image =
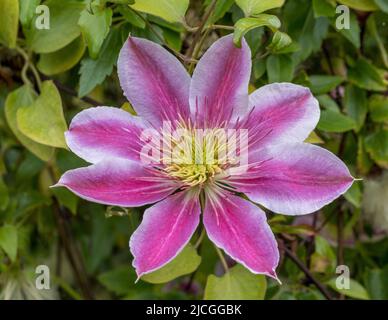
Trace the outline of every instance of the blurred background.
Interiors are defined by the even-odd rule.
[[[235,0],[136,0],[84,0],[0,0],[0,299],[221,299],[225,298],[248,299],[388,299],[388,1],[384,0]],[[229,271],[227,275],[213,246],[206,238],[199,242],[197,233],[193,238],[192,246],[159,273],[137,283],[127,242],[140,222],[145,208],[108,207],[84,201],[64,189],[49,189],[66,170],[88,165],[66,149],[63,134],[74,115],[86,108],[101,105],[117,106],[133,113],[133,109],[123,96],[117,77],[116,63],[119,51],[128,34],[149,39],[162,45],[178,57],[191,73],[201,55],[218,37],[235,32],[236,44],[244,34],[252,50],[253,66],[250,90],[272,82],[291,82],[308,86],[320,102],[321,118],[317,128],[307,140],[332,151],[345,161],[354,176],[360,178],[345,195],[316,213],[297,218],[268,214],[270,225],[278,240],[281,257],[278,273],[282,285],[263,276],[254,275],[228,258]]]

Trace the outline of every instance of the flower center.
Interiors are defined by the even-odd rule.
[[[196,186],[204,183],[207,181],[209,182],[215,175],[222,172],[222,168],[216,164],[172,164],[165,169],[168,174],[173,177],[177,178],[185,183],[190,186]]]
[[[189,126],[182,125],[171,137],[170,142],[164,141],[171,144],[171,153],[163,160],[168,160],[164,171],[170,176],[182,181],[189,186],[195,186],[214,181],[214,177],[222,172],[227,168],[230,161],[227,156],[227,132],[223,129],[196,129]]]

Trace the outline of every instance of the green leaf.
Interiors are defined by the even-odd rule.
[[[322,94],[324,95],[320,95],[316,96],[317,100],[318,100],[320,105],[326,109],[338,112],[340,111],[340,109],[337,103],[327,94]]]
[[[332,248],[327,240],[321,236],[316,235],[315,240],[315,251],[311,258],[312,271],[322,273],[327,272],[331,273],[334,271],[336,264],[336,256]]]
[[[368,269],[365,275],[365,284],[367,289],[369,293],[370,298],[376,300],[388,300],[388,264],[384,268],[380,269]]]
[[[19,129],[17,125],[17,113],[20,108],[31,105],[34,101],[36,97],[35,93],[29,85],[25,85],[10,93],[7,98],[5,104],[5,115],[9,126],[14,134],[21,144],[38,157],[44,161],[48,161],[53,155],[54,149],[38,143],[32,140],[23,134]]]
[[[2,211],[6,209],[9,203],[10,198],[9,196],[9,192],[7,186],[4,182],[0,175],[0,211]]]
[[[348,201],[353,204],[356,208],[360,208],[362,199],[362,193],[360,189],[360,184],[355,182],[352,185],[344,195],[344,196],[346,199]]]
[[[314,0],[312,1],[313,3],[314,17],[334,17],[336,13],[335,10],[335,6],[332,5],[332,3],[326,0]]]
[[[85,9],[81,14],[78,23],[81,28],[82,33],[85,39],[88,46],[89,54],[93,59],[97,58],[104,41],[109,32],[110,26],[112,22],[112,11],[109,7],[102,10],[95,8],[92,13]]]
[[[377,5],[375,4],[374,0],[338,0],[336,1],[347,6],[353,9],[364,11],[373,11],[378,9]]]
[[[19,12],[19,2],[16,0],[1,0],[0,3],[0,42],[4,44],[8,47],[13,48],[16,46],[17,34],[18,34]]]
[[[216,3],[213,14],[211,16],[208,21],[207,25],[213,24],[217,21],[224,17],[224,16],[232,6],[234,4],[234,0],[218,0]],[[206,3],[207,7],[209,4],[210,6],[211,0],[207,0]]]
[[[85,45],[82,37],[79,37],[65,47],[55,52],[45,54],[41,54],[37,66],[40,72],[44,74],[49,76],[61,73],[66,71],[72,68],[79,62],[83,55],[85,51]]]
[[[374,0],[375,4],[383,11],[386,13],[388,13],[388,1],[386,0]]]
[[[292,43],[292,39],[285,33],[278,31],[276,31],[273,36],[271,43],[268,47],[269,50],[273,53],[281,53],[292,52],[286,49],[289,49]],[[291,48],[293,51],[294,49],[295,48]]]
[[[345,132],[356,128],[356,124],[353,119],[338,112],[331,110],[321,110],[321,116],[317,128],[320,130],[328,132]]]
[[[316,132],[312,131],[307,138],[306,138],[304,142],[312,144],[324,144],[324,142],[319,136]]]
[[[267,72],[269,83],[278,82],[288,82],[292,80],[294,71],[294,67],[293,62],[291,57],[287,55],[272,55],[267,58],[266,62]]]
[[[380,166],[384,168],[388,168],[388,129],[381,128],[380,130],[370,135],[365,138],[365,146],[366,150],[370,155],[373,160]]]
[[[124,295],[131,291],[131,285],[134,284],[136,277],[134,273],[132,268],[128,265],[129,266],[122,266],[102,274],[98,276],[99,282],[109,290],[113,292],[118,295]]]
[[[368,109],[368,103],[367,98],[366,91],[352,85],[347,85],[345,90],[344,103],[346,110],[348,115],[355,120],[357,126],[355,131],[359,131],[363,125],[365,121],[366,116]]]
[[[242,9],[246,17],[254,15],[257,15],[265,11],[283,6],[285,0],[236,0],[236,4]]]
[[[382,71],[377,68],[372,64],[364,58],[360,58],[353,67],[348,70],[348,75],[349,81],[359,87],[367,90],[378,91],[386,91],[387,86],[384,80],[384,75]]]
[[[154,15],[162,18],[169,22],[184,22],[184,17],[189,5],[189,0],[137,0],[131,7],[135,10]]]
[[[383,122],[387,123],[388,121],[388,98],[387,96],[379,95],[373,95],[369,98],[369,102],[368,102],[371,119],[376,122]]]
[[[343,288],[338,288],[336,284],[336,278],[334,278],[325,283],[331,288],[339,293],[352,298],[364,300],[369,300],[369,296],[367,291],[366,290],[360,283],[355,280],[351,279],[349,279],[349,289]]]
[[[98,59],[94,60],[90,58],[83,59],[81,63],[80,74],[80,80],[78,96],[83,97],[91,91],[99,84],[103,82],[107,76],[111,74],[113,70],[113,68],[116,64],[119,52],[122,44],[120,32],[116,29],[113,29],[108,36],[104,43],[102,48]]]
[[[283,20],[286,25],[286,30],[292,39],[298,43],[300,50],[294,53],[293,58],[295,63],[299,63],[307,58],[313,53],[321,49],[322,42],[328,32],[329,24],[328,18],[324,17],[314,18],[314,13],[311,2],[310,0],[303,0],[301,1],[288,1],[285,6]]]
[[[119,8],[118,6],[118,12],[130,23],[134,26],[139,28],[144,29],[146,25],[145,21],[138,16],[135,12],[128,7],[124,6],[120,6]]]
[[[67,129],[67,125],[63,113],[61,97],[55,85],[52,81],[45,81],[42,85],[40,96],[30,105],[19,108],[17,112],[17,121],[20,131],[29,138],[39,143],[50,146],[56,147],[67,148],[64,136],[64,133]]]
[[[52,191],[55,196],[60,204],[67,208],[75,215],[76,215],[77,211],[77,206],[79,201],[79,197],[75,195],[67,189],[65,188],[52,188]]]
[[[377,46],[380,52],[381,58],[385,67],[388,68],[388,54],[386,49],[386,45],[388,45],[388,41],[387,37],[388,33],[388,29],[385,27],[387,19],[387,15],[379,14],[374,13],[370,15],[367,21],[367,30],[369,34],[365,36],[365,40],[375,40]],[[388,1],[387,4],[388,7]]]
[[[163,31],[163,36],[166,42],[170,47],[179,52],[181,50],[182,46],[182,41],[181,34],[170,29],[166,28],[164,28]]]
[[[365,140],[363,136],[359,135],[357,145],[357,159],[356,157],[357,164],[357,168],[360,173],[366,175],[374,164],[372,160],[370,158],[365,149]]]
[[[252,273],[241,265],[236,265],[220,278],[213,275],[209,275],[207,280],[204,297],[205,300],[263,300],[265,296],[267,286],[265,276],[263,275],[257,275]]]
[[[4,250],[11,260],[11,261],[15,261],[16,260],[18,244],[18,236],[17,229],[15,226],[11,225],[3,225],[0,229],[0,247]]]
[[[321,75],[311,75],[309,78],[311,84],[310,87],[313,93],[318,95],[330,92],[332,90],[335,88],[345,80],[341,77],[339,76]]]
[[[20,21],[23,26],[27,26],[30,25],[31,21],[32,21],[35,14],[36,7],[40,4],[41,0],[19,0],[20,12],[20,16],[19,14]]]
[[[85,3],[80,1],[70,0],[65,1],[59,0],[50,0],[45,3],[50,9],[50,29],[39,29],[34,26],[33,25],[27,35],[27,42],[32,50],[38,53],[48,53],[56,51],[68,45],[80,35],[81,31],[77,23],[81,12],[85,7]]]
[[[350,12],[349,28],[337,29],[336,26],[336,20],[334,19],[331,20],[331,24],[335,30],[336,30],[351,42],[356,48],[360,48],[360,34],[361,32],[358,20],[356,14],[352,12]]]
[[[201,257],[197,253],[194,247],[189,243],[182,251],[179,255],[166,265],[160,269],[153,272],[149,274],[144,275],[141,279],[148,282],[157,284],[158,283],[165,283],[183,275],[189,274],[195,271],[198,267],[201,262]]]
[[[261,27],[266,26],[270,28],[270,29],[274,31],[279,28],[280,28],[281,24],[280,20],[276,16],[272,15],[265,14],[261,14],[254,18],[243,18],[238,20],[235,25],[234,38],[233,40],[236,46],[241,47],[241,40],[244,35],[249,31]]]

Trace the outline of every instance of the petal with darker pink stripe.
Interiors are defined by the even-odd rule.
[[[281,144],[249,154],[250,164],[248,170],[242,174],[229,177],[228,182],[240,192],[244,192],[251,200],[256,202],[275,212],[290,215],[296,215],[307,214],[318,210],[346,192],[352,184],[354,180],[345,164],[336,156],[327,150],[317,146],[305,143],[291,143],[287,144]]]
[[[235,260],[239,262],[249,269],[252,273],[264,274],[277,279],[275,270],[279,260],[279,254],[276,240],[266,220],[266,214],[259,208],[246,200],[221,190],[220,193],[208,195],[206,202],[203,219],[204,223],[209,239],[222,249]]]
[[[65,133],[66,141],[70,149],[76,154],[85,160],[91,163],[95,163],[110,158],[119,158],[130,159],[136,161],[140,161],[140,152],[144,144],[141,140],[141,133],[147,128],[139,117],[135,117],[123,110],[112,107],[93,107],[85,110],[77,114],[72,121],[69,130]]]
[[[130,239],[130,249],[134,257],[133,266],[135,267],[138,277],[156,270],[160,268],[176,257],[179,253],[189,241],[199,223],[200,209],[198,194],[184,191],[168,197],[145,211],[142,222]]]
[[[126,207],[135,207],[156,202],[164,198],[175,191],[179,186],[176,182],[160,175],[152,169],[143,167],[140,163],[121,159],[109,159],[109,160],[97,163],[87,167],[71,170],[64,173],[55,187],[64,186],[82,198],[94,202],[111,205],[116,205]]]
[[[149,40],[133,37],[129,37],[120,52],[118,63],[118,72],[121,85],[127,98],[132,104],[138,115],[143,117],[154,125],[158,129],[161,127],[164,120],[176,120],[181,118],[188,119],[189,109],[188,102],[190,82],[190,76],[180,62],[171,54],[161,46]]]
[[[248,111],[248,87],[251,70],[251,53],[249,47],[244,39],[242,41],[242,47],[238,48],[234,45],[232,34],[219,39],[208,49],[200,60],[195,69],[193,75],[190,90],[190,109],[192,114],[201,122],[205,122],[207,126],[215,127],[224,121],[228,121],[235,118]]]
[[[249,146],[251,151],[275,144],[289,142],[303,142],[308,136],[318,123],[320,112],[318,101],[313,96],[308,88],[290,83],[274,83],[262,87],[252,93],[249,97],[250,112],[242,120],[238,126],[243,129],[247,129],[249,137]]]

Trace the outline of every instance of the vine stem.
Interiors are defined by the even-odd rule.
[[[226,274],[229,270],[227,263],[223,254],[220,249],[216,246],[214,246],[215,249],[220,259],[222,265],[224,269],[224,270]]]
[[[201,40],[201,35],[204,28],[212,13],[215,8],[215,7],[217,0],[212,0],[212,1],[205,14],[199,26],[194,35],[194,37],[193,41],[186,54],[187,57],[195,59],[194,52],[198,42]],[[191,70],[193,67],[191,63],[190,68]],[[195,50],[198,51],[199,53],[199,50]]]
[[[172,52],[179,58],[183,61],[186,62],[194,63],[198,62],[194,60],[190,58],[189,58],[178,51],[170,47],[162,36],[159,34],[148,20],[135,10],[130,7],[129,8],[130,10],[142,20],[143,20],[152,33],[158,38],[158,40],[162,42],[165,47],[166,47]]]
[[[22,70],[22,76],[23,82],[27,84],[31,84],[30,80],[28,79],[27,72],[28,67],[32,72],[34,76],[37,86],[40,90],[42,86],[42,82],[39,73],[32,62],[30,57],[25,50],[20,47],[16,47],[16,51],[22,56],[25,61],[25,64]]]
[[[325,297],[328,300],[332,300],[332,298],[328,291],[321,282],[318,281],[313,275],[310,271],[296,255],[288,248],[284,245],[282,249],[284,250],[286,254],[295,264],[305,275],[317,288]]]
[[[201,232],[195,244],[194,243],[194,248],[197,249],[198,249],[198,248],[202,242],[204,237],[206,233],[205,229],[203,227],[201,231]]]
[[[60,205],[56,198],[52,197],[53,204],[52,208],[56,222],[60,240],[62,244],[70,264],[73,270],[76,281],[81,290],[82,294],[84,298],[90,300],[95,299],[91,289],[85,266],[83,261],[82,256],[74,240],[73,235],[70,228],[69,222],[66,218],[67,215],[64,209]],[[48,167],[48,171],[52,180],[55,181],[55,173],[53,168],[50,164]]]

